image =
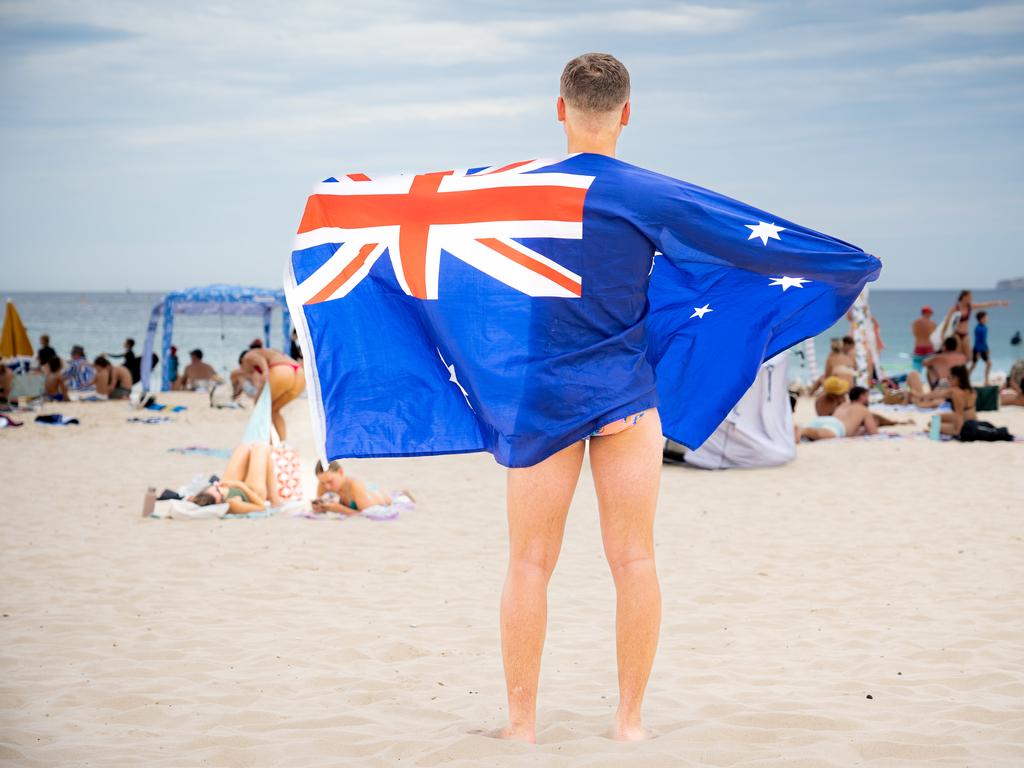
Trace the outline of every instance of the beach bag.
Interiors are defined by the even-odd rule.
[[[286,443],[282,443],[271,449],[271,458],[277,486],[278,494],[286,502],[303,500],[303,493],[300,462],[297,451]]]
[[[964,423],[959,436],[960,441],[964,442],[983,441],[987,442],[1002,441],[1013,441],[1014,438],[1005,427],[996,427],[988,422],[973,420],[967,420]]]
[[[976,411],[995,411],[999,409],[999,388],[995,386],[982,386],[974,388],[977,394],[976,405]]]

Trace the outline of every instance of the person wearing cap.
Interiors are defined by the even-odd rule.
[[[815,411],[818,416],[832,416],[838,407],[846,401],[846,397],[851,385],[847,380],[838,376],[828,376],[823,383],[823,393],[815,399]]]
[[[915,344],[913,356],[913,367],[915,371],[922,372],[924,358],[935,353],[935,349],[932,342],[931,337],[936,328],[936,324],[932,319],[933,311],[930,306],[926,305],[921,308],[921,315],[913,321],[912,328]]]

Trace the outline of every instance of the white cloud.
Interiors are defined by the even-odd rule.
[[[989,36],[1012,34],[1024,30],[1024,6],[1016,3],[991,5],[960,11],[942,11],[904,16],[900,21],[902,25],[912,30],[937,35],[972,35]]]

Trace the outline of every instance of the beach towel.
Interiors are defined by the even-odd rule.
[[[401,514],[416,510],[416,502],[403,491],[394,491],[388,494],[392,497],[392,502],[387,505],[376,505],[365,509],[355,514],[348,515],[343,513],[333,512],[316,513],[304,505],[295,509],[292,514],[295,517],[318,520],[343,520],[355,517],[362,517],[377,521],[389,521],[398,519]]]
[[[186,446],[182,447],[173,447],[168,449],[168,452],[177,453],[183,455],[194,455],[229,459],[232,454],[231,450],[210,448],[205,446]]]
[[[11,427],[13,428],[23,426],[22,422],[19,422],[4,414],[0,414],[0,429]]]
[[[144,418],[136,417],[131,417],[126,420],[130,423],[137,423],[149,425],[155,425],[173,423],[173,419],[166,417],[148,417]]]

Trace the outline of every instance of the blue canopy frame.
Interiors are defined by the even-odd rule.
[[[262,315],[264,344],[270,347],[270,327],[273,310],[278,307],[282,313],[282,350],[287,354],[290,348],[291,334],[290,317],[284,291],[280,290],[222,284],[213,284],[169,293],[153,307],[147,330],[141,363],[141,382],[144,391],[150,391],[149,385],[152,372],[152,353],[158,324],[162,316],[164,325],[160,359],[166,361],[170,359],[175,314],[213,314]],[[170,389],[170,366],[164,364],[162,368],[161,390],[166,391]]]

